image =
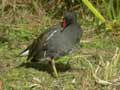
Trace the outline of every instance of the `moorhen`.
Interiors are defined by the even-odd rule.
[[[77,44],[79,44],[81,36],[82,36],[82,32],[83,32],[81,28],[80,29],[80,25],[77,23],[76,14],[77,13],[72,12],[68,12],[65,14],[64,15],[62,19],[62,22],[58,25],[52,27],[47,31],[41,34],[38,38],[34,40],[32,44],[28,46],[28,48],[23,51],[24,52],[20,53],[21,56],[25,56],[23,55],[28,54],[28,56],[27,60],[31,60],[31,62],[43,59],[43,58],[47,58],[43,60],[47,60],[49,59],[50,63],[51,61],[52,67],[56,77],[58,76],[57,71],[55,65],[54,59],[56,59],[69,53],[74,49],[72,48],[75,48]]]

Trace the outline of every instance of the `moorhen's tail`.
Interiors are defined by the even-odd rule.
[[[28,56],[29,52],[29,47],[27,48],[18,54],[17,57],[22,56]]]

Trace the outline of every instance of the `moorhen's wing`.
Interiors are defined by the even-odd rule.
[[[31,58],[36,59],[40,59],[46,56],[43,54],[47,53],[47,52],[49,48],[48,46],[50,45],[48,42],[54,35],[55,34],[58,29],[59,31],[59,26],[55,26],[51,28],[47,31],[41,34],[38,38],[33,41],[33,42],[29,47],[29,54],[27,59],[33,59]]]

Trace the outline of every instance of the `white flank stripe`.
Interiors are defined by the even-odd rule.
[[[57,31],[56,30],[48,36],[47,40],[49,40]]]

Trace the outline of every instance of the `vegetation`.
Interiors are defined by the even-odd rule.
[[[0,3],[0,89],[3,88],[3,90],[119,90],[120,86],[120,46],[120,0],[62,0],[1,0]],[[35,38],[54,24],[57,23],[63,13],[68,10],[78,12],[78,19],[84,31],[80,46],[82,47],[74,54],[63,57],[56,61],[58,72],[59,70],[59,78],[57,79],[52,76],[51,70],[49,65],[45,63],[31,63],[26,61],[26,57],[16,57],[19,53],[27,47],[33,40]],[[93,15],[94,10],[87,6],[85,1],[88,1],[96,10],[100,14],[104,17],[106,23],[102,23],[96,16],[98,15],[95,12]]]

